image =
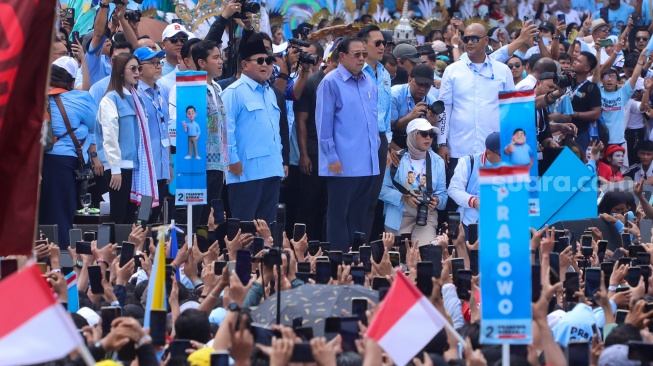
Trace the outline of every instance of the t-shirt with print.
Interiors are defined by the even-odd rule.
[[[624,86],[612,92],[608,92],[601,86],[602,114],[602,118],[603,122],[609,131],[609,144],[620,144],[625,142],[624,133],[625,128],[624,125],[625,108],[627,104],[634,92],[629,82],[625,82]]]
[[[634,7],[621,3],[619,9],[615,10],[608,10],[608,22],[612,29],[611,33],[614,35],[618,35],[620,30],[625,28],[627,24],[629,17],[634,11]],[[600,10],[594,13],[594,19],[601,19]]]
[[[425,159],[412,159],[412,157],[409,159],[410,163],[410,170],[408,171],[405,186],[407,189],[418,195],[426,192],[427,188],[426,181],[427,183],[426,164]]]
[[[572,90],[572,104],[574,112],[586,112],[601,106],[601,92],[599,87],[595,84],[589,81],[587,81],[576,89]],[[573,118],[572,122],[577,126],[579,134],[588,131],[590,121],[586,121],[574,118]]]

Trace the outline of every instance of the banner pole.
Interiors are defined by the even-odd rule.
[[[502,346],[502,366],[510,366],[510,344],[508,343],[503,343]]]
[[[193,226],[192,205],[188,204],[187,207],[187,237],[188,249],[191,249],[193,244]]]

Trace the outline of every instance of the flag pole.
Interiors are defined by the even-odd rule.
[[[502,366],[509,366],[510,364],[510,344],[508,343],[503,343],[502,346]]]
[[[80,355],[87,366],[91,366],[95,365],[96,362],[85,344],[86,343],[80,343],[77,348],[77,350],[80,354]]]
[[[448,321],[444,321],[444,327],[455,337],[462,346],[464,349],[466,346],[466,342],[465,340]]]

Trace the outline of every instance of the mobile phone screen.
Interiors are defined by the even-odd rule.
[[[433,272],[432,276],[439,278],[441,277],[442,265],[442,247],[438,245],[426,245],[419,247],[421,261],[428,261],[432,263],[433,268]]]
[[[211,207],[213,208],[214,214],[214,223],[216,224],[220,224],[225,222],[224,217],[224,205],[222,200],[220,199],[215,199],[211,201]]]
[[[433,271],[434,273],[433,263],[428,261],[417,262],[417,279],[416,284],[418,288],[424,295],[429,297],[431,296],[433,287],[432,278],[434,276]]]
[[[102,283],[102,276],[101,269],[99,265],[93,265],[87,267],[91,288],[92,294],[104,294],[104,289]]]
[[[331,277],[331,266],[330,262],[318,261],[320,262],[316,262],[316,274],[315,279],[317,284],[327,284],[329,281]]]
[[[361,232],[354,232],[354,236],[352,244],[352,251],[358,251],[360,247],[361,246],[365,245],[365,233]]]
[[[98,227],[98,231],[97,248],[99,249],[104,247],[110,244],[111,227],[107,225],[99,225]]]
[[[384,277],[374,277],[372,281],[372,289],[376,290],[380,290],[382,288],[389,288],[390,284],[388,280]]]
[[[241,221],[239,225],[241,230],[241,234],[249,233],[250,234],[255,235],[256,233],[256,226],[253,221]]]
[[[449,238],[453,239],[458,237],[459,231],[460,217],[460,213],[456,212],[449,212],[448,214],[449,216],[447,222],[447,228],[449,235],[448,233]]]
[[[229,359],[230,355],[228,351],[220,351],[218,352],[213,352],[211,355],[210,361],[210,366],[229,366]]]
[[[306,225],[302,223],[296,223],[294,226],[293,236],[293,240],[296,242],[300,241],[302,239],[306,232]]]
[[[568,364],[576,366],[590,366],[590,346],[588,342],[572,342],[574,341],[568,343]]]
[[[371,262],[372,248],[369,246],[361,246],[359,249],[360,260],[361,262],[364,266],[365,272],[369,273],[370,271],[371,273]]]
[[[474,223],[468,225],[468,236],[467,240],[472,246],[478,239],[478,224]]]
[[[604,274],[604,279],[605,287],[608,288],[609,286],[609,280],[614,268],[614,262],[611,261],[601,262],[601,270]]]
[[[229,240],[233,240],[236,236],[237,235],[239,230],[240,230],[240,220],[236,218],[231,218],[227,220],[227,236]]]
[[[102,333],[103,337],[109,334],[111,330],[111,324],[113,320],[121,316],[121,307],[108,306],[110,307],[102,307],[101,309],[102,329]]]
[[[577,272],[566,272],[566,277],[564,285],[565,287],[565,291],[566,301],[575,301],[574,293],[579,290],[579,276]]]
[[[374,262],[378,264],[381,263],[384,253],[385,249],[382,240],[376,240],[370,243],[370,244],[372,252],[372,258]]]
[[[91,243],[86,241],[78,241],[76,244],[76,253],[79,254],[92,254],[91,245]]]
[[[92,241],[96,239],[96,232],[84,232],[83,235],[83,241],[91,242]]]
[[[298,272],[302,272],[309,273],[311,272],[311,264],[308,262],[298,262],[297,265]]]
[[[330,247],[331,243],[329,242],[320,242],[319,246],[322,251],[323,255],[325,255],[331,250]]]
[[[340,334],[342,338],[342,350],[345,352],[356,352],[356,347],[355,342],[359,337],[358,317],[347,317],[345,318],[341,318],[340,323]]]
[[[651,259],[650,254],[646,253],[640,253],[642,252],[636,254],[637,261],[637,264],[640,266],[647,266],[651,264]]]
[[[601,272],[599,268],[587,268],[585,272],[585,297],[589,299],[593,299],[596,292],[600,290]]]
[[[337,279],[338,271],[338,266],[343,264],[343,253],[340,251],[331,251],[330,253],[329,251],[330,270],[331,278],[336,279]]]
[[[240,249],[237,253],[236,264],[236,272],[242,284],[246,287],[249,282],[251,277],[251,272],[252,268],[251,263],[251,254],[249,250]]]
[[[561,22],[566,23],[566,19],[565,14],[558,14],[557,16],[558,22]]]
[[[209,241],[209,234],[208,227],[206,226],[197,226],[196,231],[196,235],[198,250],[199,248],[200,252],[205,253],[208,251],[211,244]]]
[[[170,343],[169,347],[171,356],[184,355],[186,355],[186,349],[192,348],[192,346],[190,340],[186,339],[176,339]]]
[[[152,208],[153,198],[149,196],[142,196],[141,203],[139,207],[138,212],[137,219],[139,224],[144,228],[145,228],[150,217]]]
[[[627,281],[628,285],[632,287],[636,287],[639,283],[641,275],[641,271],[639,267],[635,266],[628,269],[627,277]]]
[[[541,265],[531,265],[531,270],[532,298],[532,302],[537,302],[540,296],[542,288],[541,281]]]
[[[570,247],[570,238],[565,236],[562,237],[556,240],[556,241],[554,245],[554,251],[558,253],[560,253],[564,251],[569,245]]]
[[[472,273],[472,275],[478,275],[479,271],[479,267],[478,269],[479,264],[478,260],[479,260],[478,254],[478,250],[469,250],[468,253],[470,264],[470,269]]]
[[[214,261],[214,274],[217,275],[221,275],[224,268],[225,266],[226,268],[227,262],[225,261]]]
[[[391,252],[389,252],[389,259],[393,268],[395,268],[399,266],[400,264],[400,253],[395,251]]]
[[[451,260],[452,277],[454,281],[455,282],[456,282],[459,270],[464,270],[464,259],[462,258],[456,258]]]
[[[583,235],[581,238],[581,246],[584,247],[592,247],[592,237],[587,235]]]
[[[352,298],[352,315],[356,317],[365,325],[367,325],[367,319],[366,312],[368,309],[368,300],[365,298]]]
[[[18,264],[16,259],[2,259],[0,262],[0,278],[5,278],[18,270]]]
[[[549,257],[550,263],[550,280],[551,284],[554,284],[559,282],[560,281],[560,277],[559,275],[560,271],[559,260],[559,253],[555,252],[552,252]]]
[[[133,257],[134,259],[135,249],[135,244],[133,243],[127,242],[123,242],[122,245],[122,249],[120,255],[119,265],[120,267],[124,267]]]
[[[308,244],[308,252],[311,256],[315,256],[319,252],[320,246],[320,242],[316,240],[310,240]]]
[[[631,243],[631,238],[629,233],[622,233],[621,235],[622,243],[622,247],[626,249],[627,249],[630,247]]]
[[[354,284],[363,286],[365,282],[365,269],[362,267],[351,267],[350,272],[350,274],[352,277]]]
[[[69,245],[72,249],[76,249],[76,244],[78,241],[82,241],[82,230],[80,229],[70,229],[69,234]]]
[[[623,324],[629,312],[630,311],[618,309],[615,316],[615,323],[618,324]]]
[[[457,294],[460,299],[469,300],[470,296],[470,292],[472,288],[471,284],[472,274],[470,270],[466,270],[458,270],[458,273],[456,283]]]
[[[164,310],[150,310],[150,334],[152,338],[153,345],[158,346],[162,346],[166,344],[166,330],[167,312]]]

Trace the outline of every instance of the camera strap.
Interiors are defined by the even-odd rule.
[[[67,131],[73,131],[66,111],[63,105],[60,95],[54,95],[53,97],[59,109],[65,124]],[[82,148],[80,143],[74,133],[75,132],[70,132],[69,134],[74,143],[77,156],[80,162],[80,165],[82,168],[85,164],[83,157]]]
[[[395,187],[398,191],[404,195],[409,194],[413,195],[413,193],[411,192],[395,180],[394,176],[395,178],[398,168],[391,164],[390,170],[390,174],[392,182]],[[433,192],[432,187],[431,167],[432,163],[430,153],[429,155],[428,150],[425,157],[427,180],[427,192]],[[401,161],[407,150],[405,150],[399,154],[399,160]]]

